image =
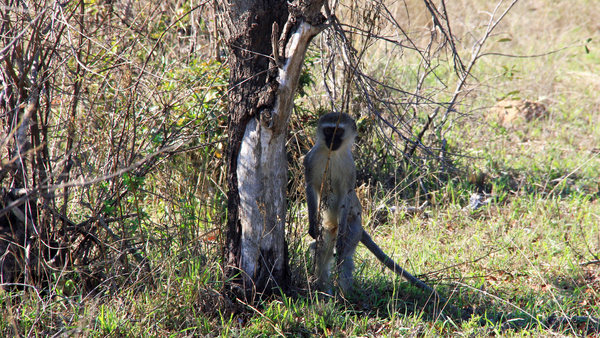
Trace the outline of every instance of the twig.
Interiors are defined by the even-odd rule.
[[[409,160],[411,158],[417,146],[417,145],[422,143],[422,136],[423,138],[425,132],[428,130],[431,123],[435,118],[436,117],[439,110],[439,107],[437,107],[433,115],[429,116],[427,121],[421,132],[417,135],[416,142],[412,143],[412,147],[410,148],[406,154],[406,156]]]
[[[16,36],[1,50],[0,51],[0,62],[4,61],[4,60],[8,55],[8,50],[19,40],[20,40],[30,27],[34,25],[37,21],[40,18],[45,14],[48,8],[49,7],[45,7],[35,18],[28,23],[27,27],[26,27]],[[5,7],[2,9],[6,9],[6,6],[2,6]]]
[[[483,46],[493,31],[501,21],[519,0],[513,0],[506,10],[494,22],[494,17],[503,1],[501,0],[496,6],[494,10],[490,15],[490,19],[488,23],[486,31],[481,39],[475,42],[472,48],[471,59],[468,64],[463,73],[460,77],[452,98],[449,103],[445,113],[437,128],[439,132],[444,125],[450,113],[454,110],[454,106],[466,83],[467,78],[471,75],[472,68],[481,56],[480,52]]]
[[[561,183],[565,181],[565,180],[584,166],[591,161],[597,157],[600,156],[600,152],[596,153],[590,158],[561,179],[555,186],[548,194],[547,196],[551,196],[554,191],[559,187]]]

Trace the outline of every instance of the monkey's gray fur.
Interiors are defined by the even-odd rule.
[[[355,191],[356,177],[356,169],[352,154],[352,148],[357,132],[356,122],[349,114],[332,112],[321,117],[318,122],[315,145],[305,157],[304,162],[309,222],[309,235],[316,240],[315,257],[315,275],[317,279],[317,287],[323,291],[330,292],[330,274],[334,243],[337,251],[338,284],[344,294],[352,286],[354,265],[353,258],[357,245],[361,242],[386,266],[403,277],[412,284],[434,295],[437,300],[446,303],[445,299],[424,283],[404,270],[385,254],[362,227],[361,220],[362,207]]]

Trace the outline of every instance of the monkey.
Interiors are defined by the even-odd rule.
[[[316,283],[319,290],[331,293],[329,283],[334,245],[336,246],[338,271],[338,284],[343,294],[347,293],[353,282],[354,261],[353,257],[359,242],[366,246],[383,264],[415,286],[433,295],[438,302],[447,303],[446,299],[440,296],[437,292],[402,268],[384,253],[362,226],[362,207],[355,190],[356,180],[356,168],[351,150],[358,132],[355,120],[349,114],[338,112],[331,112],[319,118],[316,130],[316,143],[304,158],[305,184],[309,224],[309,235],[316,240],[314,256]]]

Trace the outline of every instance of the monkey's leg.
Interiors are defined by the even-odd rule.
[[[355,217],[349,217],[346,225],[346,229],[340,229],[336,244],[337,252],[337,259],[339,275],[338,278],[338,283],[343,293],[347,292],[353,283],[354,260],[353,259],[354,254],[362,236],[362,228],[360,222],[360,218],[356,219]]]
[[[322,240],[317,240],[316,246],[316,250],[314,259],[315,263],[315,269],[314,273],[317,278],[317,288],[324,292],[331,293],[330,286],[330,273],[334,246],[337,235],[337,228],[335,229],[322,229],[321,233],[322,237]]]

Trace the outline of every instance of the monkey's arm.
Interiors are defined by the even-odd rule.
[[[446,303],[449,301],[447,299],[441,296],[434,290],[426,284],[415,277],[409,273],[397,264],[388,256],[381,250],[379,246],[375,243],[367,232],[363,229],[361,241],[376,257],[379,260],[388,268],[404,278],[413,285],[421,289],[434,295],[435,298],[441,303]]]
[[[319,211],[318,208],[318,196],[316,191],[311,184],[307,183],[306,188],[306,194],[308,211],[309,223],[309,234],[313,239],[317,239],[319,233],[318,216]]]

